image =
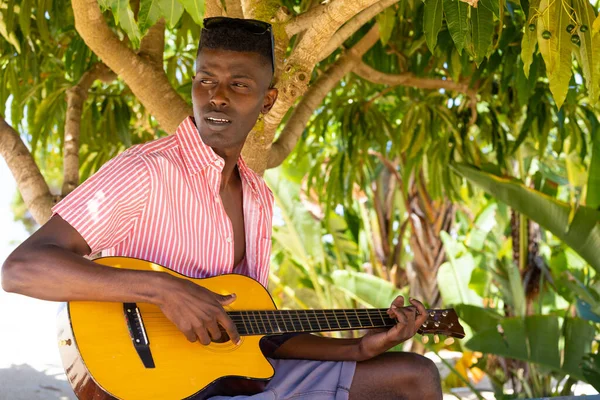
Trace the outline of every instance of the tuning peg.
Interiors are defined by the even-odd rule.
[[[454,338],[450,337],[449,337],[444,340],[444,344],[450,346],[448,345],[452,345],[454,342]]]
[[[435,344],[439,343],[439,337],[436,333],[434,336],[434,343],[437,343]]]
[[[425,335],[424,334],[421,338],[421,340],[423,344],[427,344],[429,341],[429,337]]]

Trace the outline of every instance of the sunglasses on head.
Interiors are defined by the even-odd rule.
[[[272,68],[274,73],[275,65],[274,38],[271,24],[266,22],[252,19],[244,19],[224,17],[211,17],[203,19],[203,29],[209,30],[222,27],[240,27],[249,33],[257,35],[262,35],[266,33],[270,34]]]

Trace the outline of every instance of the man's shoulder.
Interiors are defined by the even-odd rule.
[[[123,154],[131,156],[144,156],[159,155],[162,153],[168,152],[178,147],[178,142],[175,135],[170,135],[132,146],[126,150]]]

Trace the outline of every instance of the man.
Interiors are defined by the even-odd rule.
[[[190,341],[199,341],[203,346],[221,337],[218,324],[223,326],[234,343],[240,336],[222,307],[235,302],[235,295],[222,296],[184,280],[164,273],[115,269],[99,265],[82,256],[98,253],[134,257],[154,262],[195,278],[234,272],[245,274],[266,285],[268,275],[273,197],[263,180],[246,166],[240,155],[247,136],[261,113],[267,113],[277,99],[277,90],[271,86],[274,71],[273,38],[270,25],[259,21],[222,18],[206,19],[198,51],[196,71],[192,86],[193,116],[183,121],[174,135],[131,148],[109,162],[54,208],[52,218],[9,256],[2,267],[2,285],[5,290],[51,301],[89,300],[121,302],[146,302],[156,304]],[[401,296],[393,302],[388,313],[399,321],[391,330],[373,333],[359,339],[333,339],[307,334],[297,335],[275,344],[273,350],[275,377],[256,399],[271,398],[275,392],[279,398],[344,399],[437,399],[441,398],[439,377],[434,364],[425,358],[411,353],[384,353],[390,348],[412,337],[427,317],[421,302],[411,300],[412,306],[405,308]]]

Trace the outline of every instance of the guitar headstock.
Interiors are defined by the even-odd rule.
[[[464,330],[459,321],[456,313],[454,309],[450,308],[451,309],[445,309],[427,310],[428,314],[428,317],[424,324],[419,328],[418,333],[423,334],[440,334],[446,336],[453,337],[461,339],[465,337]]]

